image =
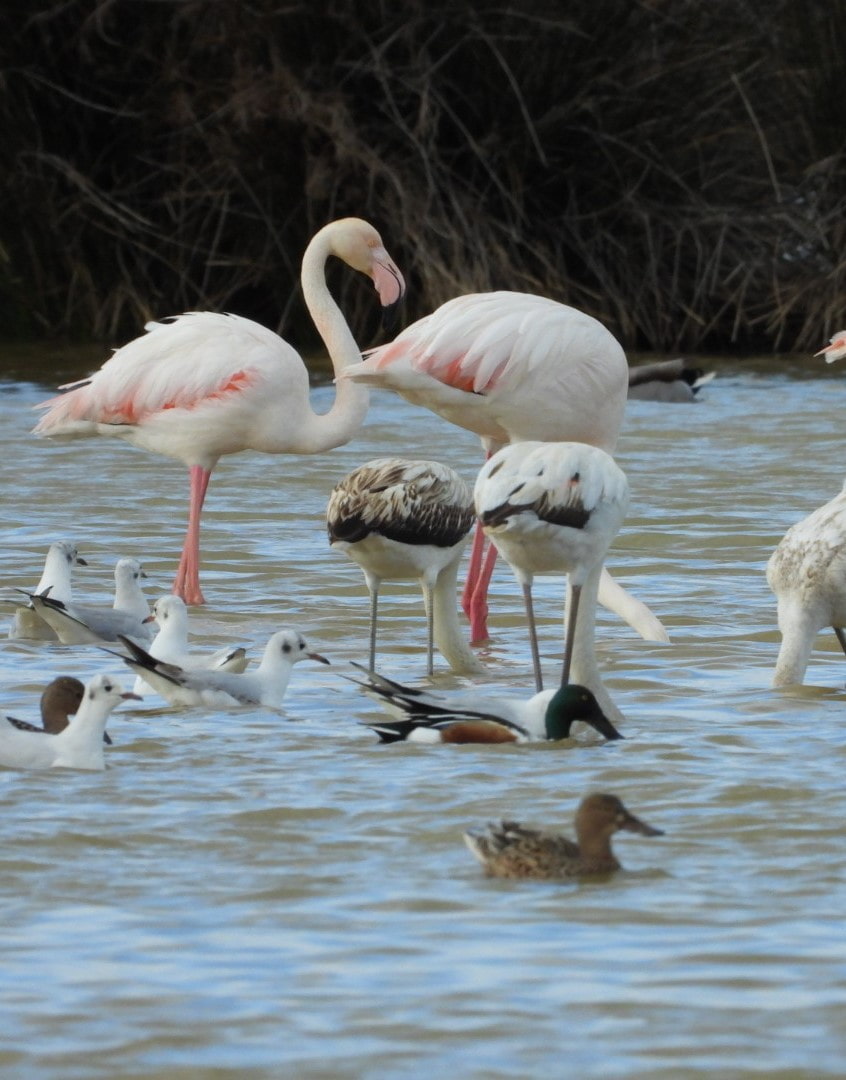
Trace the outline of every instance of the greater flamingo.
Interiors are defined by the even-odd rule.
[[[121,348],[90,378],[63,388],[67,393],[38,405],[48,410],[33,430],[37,435],[54,437],[117,436],[141,448],[183,461],[190,469],[189,524],[173,591],[190,604],[204,603],[199,581],[199,540],[201,512],[211,473],[221,456],[251,450],[267,453],[317,454],[347,442],[359,429],[368,407],[367,389],[340,383],[332,409],[320,416],[310,408],[308,372],[296,351],[275,333],[245,318],[218,313],[196,312],[179,315],[167,322],[146,324],[147,333]],[[354,338],[325,281],[325,263],[333,254],[352,268],[370,276],[386,309],[400,302],[406,286],[375,228],[360,219],[347,218],[326,225],[312,239],[303,256],[301,281],[307,307],[326,346],[336,374],[361,358]]]
[[[471,490],[458,474],[446,465],[430,461],[414,461],[402,458],[375,459],[354,470],[336,485],[329,498],[326,514],[329,541],[333,548],[343,551],[362,568],[370,595],[370,635],[369,668],[374,671],[375,663],[379,590],[382,581],[417,579],[421,583],[427,619],[427,675],[433,674],[433,641],[454,670],[463,673],[484,670],[462,637],[457,611],[456,582],[461,555],[475,519]]]
[[[584,442],[613,453],[621,429],[627,397],[629,369],[622,347],[603,325],[585,313],[542,296],[503,291],[459,296],[405,329],[393,342],[369,351],[362,363],[345,368],[338,377],[394,390],[406,398],[479,435],[488,454],[510,442],[525,440]],[[493,546],[484,557],[484,536],[478,528],[472,549],[464,600],[474,644],[486,638],[487,590],[496,555]],[[665,630],[644,605],[632,599],[605,574],[600,589],[600,601],[625,618],[644,637],[667,641]]]
[[[567,624],[561,684],[572,681],[590,688],[606,713],[620,717],[601,681],[594,651],[595,608],[603,560],[624,519],[629,504],[629,488],[625,475],[605,451],[580,443],[520,442],[504,447],[486,462],[476,481],[474,496],[477,515],[483,528],[512,569],[523,590],[537,692],[543,688],[532,599],[533,575],[563,570],[568,576]]]
[[[103,749],[106,723],[113,708],[123,700],[138,699],[137,695],[124,691],[117,681],[106,675],[95,676],[86,686],[82,702],[76,714],[67,727],[55,734],[44,731],[22,729],[12,724],[0,725],[0,765],[15,768],[44,768],[61,767],[85,770],[102,770],[105,766]]]
[[[813,355],[817,356],[825,356],[827,363],[832,363],[846,356],[846,330],[842,330],[834,334],[830,339],[830,343],[818,352]]]
[[[623,738],[603,712],[591,691],[574,683],[538,694],[527,701],[495,700],[487,704],[477,691],[440,693],[409,687],[374,672],[368,672],[366,681],[352,679],[393,714],[393,718],[362,721],[364,725],[375,731],[383,742],[407,741],[429,743],[493,743],[562,740],[570,737],[572,725],[577,722],[587,723],[609,741]]]
[[[282,630],[272,635],[268,642],[261,662],[255,670],[240,673],[220,670],[186,669],[157,660],[129,638],[121,637],[121,641],[129,651],[129,656],[118,654],[128,666],[168,702],[178,706],[195,706],[228,707],[251,704],[274,708],[281,706],[290,678],[293,665],[308,658],[329,665],[327,658],[311,650],[302,635],[293,630]]]
[[[782,638],[772,685],[778,687],[802,682],[817,633],[828,625],[832,628],[846,654],[846,530],[846,483],[837,496],[789,529],[769,559],[766,572],[767,580],[778,601],[778,623]]]
[[[623,830],[651,837],[663,835],[663,831],[651,826],[629,812],[618,797],[612,794],[596,793],[583,798],[578,808],[575,821],[576,843],[562,835],[531,829],[513,821],[490,822],[485,828],[469,830],[463,834],[467,846],[490,876],[509,878],[557,879],[611,873],[621,868],[611,848],[611,838],[617,831]]]

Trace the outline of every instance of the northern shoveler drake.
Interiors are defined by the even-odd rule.
[[[587,723],[608,740],[623,739],[622,735],[603,712],[591,691],[577,684],[569,684],[558,689],[544,691],[525,701],[500,700],[487,702],[475,691],[444,694],[408,687],[373,672],[366,672],[366,681],[353,679],[392,713],[395,718],[362,721],[385,742],[410,741],[430,743],[492,743],[558,740],[570,737],[571,727],[576,722]]]
[[[463,835],[468,848],[480,862],[490,877],[551,879],[610,873],[621,868],[611,848],[611,837],[621,829],[647,836],[663,835],[663,831],[649,825],[629,812],[617,796],[609,794],[591,794],[583,799],[578,808],[575,819],[576,843],[561,835],[534,830],[511,821],[491,823],[483,829],[466,831]]]

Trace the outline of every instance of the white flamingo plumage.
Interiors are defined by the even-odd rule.
[[[328,537],[332,547],[345,552],[363,571],[371,599],[369,670],[374,671],[375,662],[379,589],[383,580],[420,580],[427,617],[427,674],[433,674],[433,645],[434,641],[454,671],[465,673],[484,670],[462,637],[456,603],[457,568],[475,518],[471,490],[452,468],[434,461],[415,461],[402,458],[380,458],[359,466],[338,483],[331,493],[326,512]]]
[[[54,437],[116,436],[147,450],[180,460],[189,467],[191,492],[188,528],[173,591],[190,604],[205,602],[199,584],[199,537],[201,512],[211,473],[221,456],[251,450],[267,453],[320,453],[347,442],[359,429],[369,404],[366,388],[340,383],[332,408],[321,416],[310,408],[308,371],[296,351],[274,332],[245,318],[218,313],[196,312],[180,315],[165,323],[148,323],[145,334],[121,348],[90,378],[63,388],[67,392],[38,406],[47,410],[33,431],[38,435]],[[351,267],[371,277],[384,307],[392,308],[404,294],[404,281],[373,226],[359,219],[349,218],[329,223],[312,238],[303,256],[301,280],[306,304],[337,372],[360,359],[359,348],[325,281],[325,263],[333,254]]]
[[[405,329],[393,342],[369,351],[362,363],[344,369],[339,378],[392,389],[414,404],[421,405],[480,436],[488,454],[511,441],[579,441],[613,453],[621,429],[627,397],[629,369],[622,347],[601,323],[581,311],[538,295],[499,291],[457,297]],[[487,589],[496,555],[495,547],[483,558],[484,536],[478,531],[473,545],[464,602],[471,624],[471,639],[475,642],[486,639]],[[627,619],[644,636],[666,641],[666,633],[644,605],[634,602],[605,575],[600,592],[600,601]]]
[[[817,356],[825,356],[827,363],[832,363],[846,356],[846,330],[842,330],[835,333],[830,339],[830,343],[813,355]]]
[[[773,687],[802,683],[817,633],[827,626],[831,626],[846,653],[846,535],[846,483],[837,496],[789,529],[769,559],[766,572],[767,580],[778,600],[778,622],[782,640],[773,679]]]
[[[520,442],[504,447],[491,457],[479,473],[474,492],[476,512],[484,530],[511,567],[523,590],[537,692],[543,688],[532,600],[533,575],[563,570],[568,575],[567,624],[561,685],[572,681],[590,689],[612,721],[621,717],[602,684],[594,651],[595,608],[603,560],[624,519],[629,504],[629,486],[625,475],[606,451],[580,443]]]

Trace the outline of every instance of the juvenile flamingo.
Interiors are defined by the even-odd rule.
[[[483,528],[512,569],[522,588],[529,630],[536,689],[543,690],[532,597],[533,575],[558,571],[568,575],[567,623],[561,684],[571,681],[591,689],[605,713],[615,720],[621,717],[602,684],[594,651],[595,607],[604,558],[624,519],[629,504],[629,486],[625,475],[606,452],[582,443],[519,442],[503,448],[491,457],[479,473],[474,490],[475,510]]]
[[[375,663],[379,589],[383,580],[420,580],[427,617],[427,674],[433,674],[433,645],[435,641],[453,670],[464,673],[484,670],[463,638],[457,612],[456,589],[458,565],[475,518],[472,494],[467,484],[450,467],[433,461],[415,461],[402,458],[384,458],[371,461],[352,471],[336,485],[330,496],[326,513],[329,542],[361,566],[371,598],[369,668],[373,672]]]
[[[239,316],[197,311],[146,325],[146,334],[121,347],[91,378],[61,388],[68,392],[36,406],[48,410],[33,430],[37,435],[54,437],[117,436],[137,446],[185,462],[190,472],[189,522],[173,591],[190,604],[204,603],[199,580],[199,540],[201,512],[211,473],[221,456],[251,450],[267,453],[317,454],[345,443],[358,431],[368,407],[367,389],[341,382],[331,410],[320,416],[310,408],[308,371],[296,351],[271,330]],[[404,280],[372,225],[352,217],[325,225],[310,241],[303,258],[301,279],[305,302],[328,351],[336,374],[361,356],[348,325],[326,286],[325,265],[331,254],[372,279],[384,308],[392,308],[404,296]]]
[[[802,682],[817,634],[825,627],[832,627],[842,648],[846,652],[846,541],[846,484],[837,496],[789,529],[769,559],[766,572],[767,580],[778,600],[778,623],[782,639],[772,685],[778,687]]]
[[[621,429],[627,397],[629,369],[622,347],[603,325],[585,313],[542,296],[503,291],[459,296],[405,329],[392,343],[370,350],[362,363],[345,368],[338,378],[392,389],[414,404],[425,406],[456,425],[478,433],[488,454],[511,442],[526,440],[583,442],[613,453]],[[473,643],[486,639],[487,590],[496,557],[495,547],[484,556],[484,535],[476,530],[464,598]],[[650,612],[604,575],[599,598],[646,637],[667,641],[663,628]]]

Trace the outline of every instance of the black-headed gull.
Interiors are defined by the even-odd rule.
[[[47,592],[56,599],[67,605],[72,601],[72,588],[71,573],[74,565],[87,565],[86,561],[79,556],[76,545],[69,541],[56,541],[49,546],[41,578],[33,592],[40,594]],[[31,604],[17,608],[8,633],[9,638],[16,639],[57,640],[56,632],[35,611]]]
[[[189,651],[188,636],[188,610],[183,600],[174,593],[158,598],[154,603],[150,619],[158,625],[159,629],[149,648],[149,654],[156,659],[188,670],[201,669],[227,671],[239,673],[245,671],[249,664],[244,647],[225,647],[210,653],[198,653]],[[138,675],[134,687],[135,693],[143,693],[148,684]]]
[[[366,681],[352,679],[389,711],[395,719],[376,719],[364,721],[364,725],[375,731],[383,742],[408,741],[430,743],[494,743],[569,739],[572,725],[578,722],[585,722],[609,741],[624,738],[604,713],[591,691],[577,684],[569,684],[554,690],[543,691],[524,701],[480,695],[478,690],[440,693],[406,686],[376,673],[366,672]]]
[[[129,651],[129,656],[118,654],[131,669],[171,704],[182,706],[204,705],[213,707],[247,705],[259,705],[276,708],[281,706],[294,664],[307,658],[328,664],[328,660],[319,654],[312,652],[302,635],[293,630],[282,630],[271,636],[258,668],[243,673],[203,670],[189,670],[157,660],[129,638],[121,636],[121,640]]]
[[[146,643],[152,638],[152,628],[148,621],[149,609],[140,581],[146,576],[138,559],[121,558],[115,566],[115,594],[112,608],[62,602],[54,598],[51,591],[45,594],[30,594],[30,600],[40,617],[52,627],[63,644],[83,644],[117,640],[122,634]]]
[[[76,714],[65,729],[55,734],[43,731],[22,729],[11,722],[0,723],[0,765],[12,768],[46,768],[59,767],[88,770],[102,770],[105,766],[103,747],[105,728],[109,714],[123,700],[139,698],[136,694],[124,692],[120,683],[109,675],[99,675],[90,680],[86,686],[82,701]]]
[[[85,685],[78,679],[71,676],[58,676],[43,691],[40,700],[41,726],[6,715],[5,720],[20,730],[56,734],[62,731],[68,726],[70,719],[78,710],[85,691]],[[104,732],[104,741],[110,745],[112,741],[108,734]]]

